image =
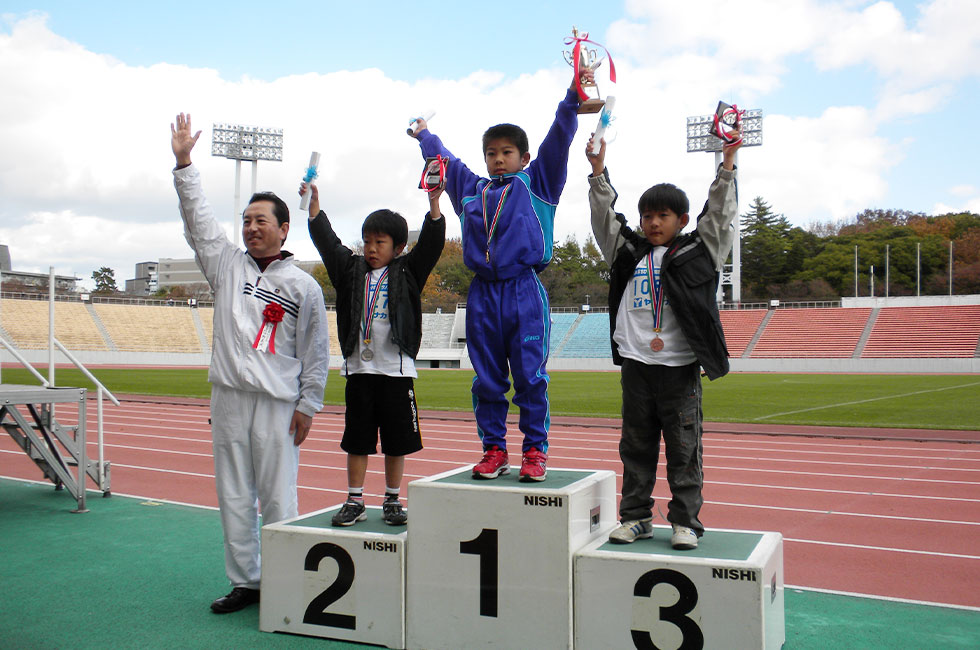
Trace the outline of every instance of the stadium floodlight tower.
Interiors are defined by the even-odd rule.
[[[219,123],[214,123],[213,127],[211,152],[213,156],[235,159],[235,178],[234,211],[232,233],[234,242],[234,233],[240,229],[241,210],[240,205],[241,195],[240,190],[242,161],[252,162],[251,193],[255,194],[257,183],[257,164],[259,160],[282,162],[283,130],[280,128],[257,127]]]
[[[687,152],[711,152],[715,154],[715,169],[722,161],[723,141],[712,133],[715,114],[687,117]],[[740,218],[737,213],[733,226],[735,233],[732,252],[732,265],[724,264],[718,290],[719,303],[723,298],[725,285],[732,286],[732,301],[739,304],[741,300],[741,270]],[[763,141],[763,111],[758,108],[744,111],[741,122],[741,132],[744,146],[761,146]]]

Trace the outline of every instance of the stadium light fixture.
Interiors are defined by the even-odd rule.
[[[715,154],[715,169],[722,161],[723,140],[711,133],[715,114],[687,117],[687,152],[707,152]],[[732,265],[725,264],[722,271],[717,296],[718,302],[722,302],[724,294],[724,285],[732,286],[732,301],[739,304],[741,300],[741,260],[740,219],[737,213],[733,225],[735,232],[732,253]],[[741,123],[742,146],[761,146],[763,142],[763,109],[749,109],[742,114]]]
[[[241,194],[240,190],[241,180],[241,161],[252,162],[251,193],[255,194],[257,185],[257,164],[259,160],[277,162],[282,162],[283,132],[281,128],[247,126],[215,122],[212,126],[212,156],[223,157],[235,160],[235,188],[232,233],[236,232],[239,228]]]

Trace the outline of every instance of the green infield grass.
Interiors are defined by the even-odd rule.
[[[703,381],[705,420],[728,422],[980,430],[980,375],[797,374],[733,373],[717,381]],[[549,394],[554,416],[618,417],[620,413],[620,377],[618,372],[552,371]],[[195,397],[209,397],[210,391],[205,368],[98,368],[93,372],[113,393]],[[415,387],[420,409],[466,411],[472,410],[470,387],[474,374],[468,370],[421,370]],[[344,380],[332,369],[325,394],[326,404],[342,405],[344,401]],[[57,385],[94,388],[77,370],[59,368],[56,373]],[[37,384],[36,380],[22,368],[4,368],[2,378],[5,383]]]

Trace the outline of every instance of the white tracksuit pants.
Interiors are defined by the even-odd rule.
[[[216,488],[224,534],[226,572],[232,586],[259,589],[261,576],[259,508],[261,502],[262,523],[267,524],[297,516],[298,508],[296,483],[298,470],[299,450],[288,431],[296,404],[274,399],[263,393],[245,392],[213,384],[210,405]]]

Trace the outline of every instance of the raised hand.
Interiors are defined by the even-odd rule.
[[[200,130],[192,135],[191,120],[191,114],[180,113],[176,117],[176,127],[171,122],[172,144],[172,149],[176,159],[178,167],[184,167],[191,164],[191,159],[190,154],[198,139],[201,134]]]
[[[592,175],[595,176],[601,174],[604,168],[604,161],[606,153],[606,142],[604,138],[600,138],[599,144],[595,143],[594,135],[593,133],[586,146],[586,153],[587,159],[591,166],[593,171]]]
[[[314,218],[320,213],[320,207],[318,195],[318,189],[316,185],[317,184],[302,182],[299,188],[299,195],[303,196],[308,188],[311,190],[311,195],[308,207],[310,220]]]
[[[739,130],[732,130],[729,135],[734,138],[733,142],[723,145],[723,167],[728,170],[734,169],[734,163],[737,150],[743,145],[743,139]]]

